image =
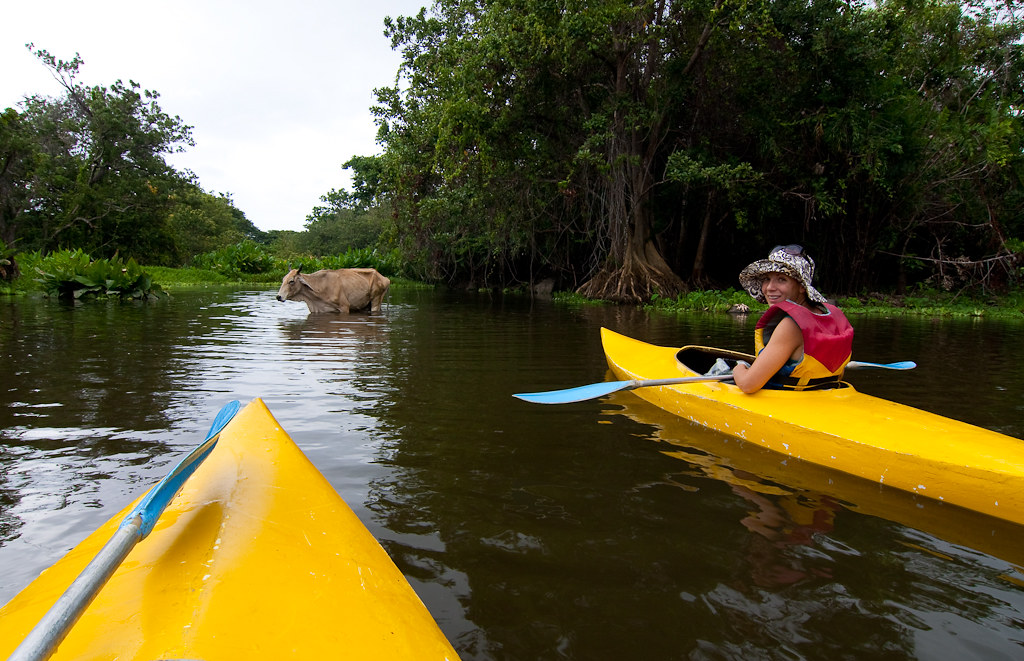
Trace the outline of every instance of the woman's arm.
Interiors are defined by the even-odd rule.
[[[803,337],[798,325],[792,318],[786,317],[778,325],[772,333],[768,343],[749,368],[741,364],[732,369],[735,383],[745,393],[749,394],[760,390],[779,369],[781,369],[803,343]]]

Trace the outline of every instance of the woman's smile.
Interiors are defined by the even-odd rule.
[[[774,272],[766,274],[762,282],[762,292],[767,302],[771,305],[782,301],[789,300],[800,303],[805,296],[805,291],[802,285],[798,281],[791,277],[781,273]]]

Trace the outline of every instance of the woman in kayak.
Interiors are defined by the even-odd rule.
[[[757,261],[745,267],[739,276],[740,283],[754,299],[770,305],[755,327],[755,361],[750,365],[739,363],[733,370],[734,381],[744,393],[753,393],[764,387],[801,390],[833,387],[841,378],[852,351],[853,328],[843,313],[811,285],[815,264],[799,245],[774,247],[767,259]]]

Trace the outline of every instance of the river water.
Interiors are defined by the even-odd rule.
[[[282,425],[351,506],[404,572],[463,659],[1024,659],[1024,529],[761,451],[671,417],[629,393],[563,406],[529,405],[510,394],[575,386],[607,378],[598,330],[602,325],[660,345],[701,344],[748,350],[755,319],[718,314],[669,315],[613,306],[576,306],[523,298],[396,288],[386,315],[308,315],[304,304],[276,302],[273,291],[185,290],[157,303],[67,305],[39,299],[0,299],[0,602],[5,602],[92,530],[166,473],[201,437],[224,402],[262,397]],[[911,372],[860,371],[849,376],[860,390],[1024,438],[1024,324],[998,321],[856,318],[855,359],[876,362],[916,360],[920,368]]]

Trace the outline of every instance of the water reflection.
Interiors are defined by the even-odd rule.
[[[690,425],[644,401],[623,393],[613,396],[606,413],[656,425],[655,440],[682,449],[662,450],[664,455],[685,461],[692,469],[673,475],[673,481],[695,494],[704,490],[700,482],[709,479],[724,482],[748,504],[737,523],[749,532],[743,545],[744,557],[731,579],[702,594],[687,594],[687,599],[736,621],[746,643],[702,641],[700,649],[709,655],[744,659],[775,643],[797,657],[825,658],[822,647],[832,648],[833,653],[876,658],[881,649],[894,658],[947,658],[938,631],[950,627],[964,631],[983,658],[1013,658],[1017,652],[1014,632],[1020,624],[1021,595],[1016,589],[1024,576],[1024,527],[924,499],[773,453],[751,444]],[[865,551],[863,529],[877,530],[877,538],[888,541]],[[998,586],[982,599],[968,597],[978,583]],[[982,633],[994,621],[1007,624],[994,627],[1005,639]],[[867,512],[883,518],[851,521]],[[908,625],[918,634],[907,638]]]
[[[396,289],[387,315],[308,315],[304,307],[275,302],[272,291],[192,291],[151,306],[81,306],[73,310],[34,300],[0,301],[0,560],[2,601],[152,482],[199,439],[224,401],[262,396],[277,418],[389,551],[465,660],[573,658],[690,658],[938,658],[981,651],[991,659],[1020,651],[1022,532],[1013,526],[777,456],[683,422],[626,392],[598,402],[541,408],[512,399],[509,393],[567,387],[605,379],[598,327],[604,326],[663,345],[707,344],[748,350],[755,319],[720,315],[667,316],[616,306],[574,306],[481,294]],[[1023,328],[1013,324],[855,320],[857,358],[877,362],[914,359],[922,366],[912,374],[857,373],[855,384],[864,391],[1023,436],[1024,375],[1014,373]]]

